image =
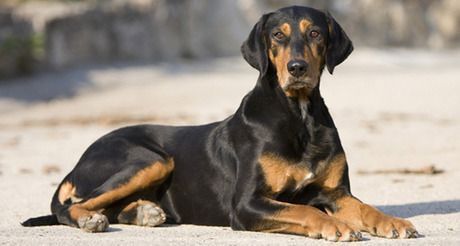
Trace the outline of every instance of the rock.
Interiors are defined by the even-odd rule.
[[[47,62],[53,67],[57,68],[85,62],[97,62],[115,59],[130,60],[151,60],[155,61],[170,60],[181,58],[203,58],[238,54],[239,45],[246,36],[247,25],[235,1],[229,0],[175,0],[171,1],[161,0],[158,1],[144,1],[140,4],[126,3],[122,4],[118,3],[103,5],[80,14],[55,19],[46,24],[46,38]]]
[[[132,58],[140,59],[153,57],[157,55],[157,51],[155,44],[155,37],[148,14],[147,10],[128,8],[123,8],[115,10],[110,10],[98,8],[82,13],[55,19],[47,23],[46,28],[46,59],[49,65],[54,68],[58,68],[81,63],[93,62],[94,63],[107,61],[115,59]]]
[[[24,20],[15,17],[10,9],[4,9],[0,8],[0,79],[11,77],[22,74],[29,73],[33,70],[35,63],[33,55],[34,43],[34,39],[31,24]]]
[[[430,37],[428,41],[429,46],[437,48],[455,48],[460,46],[460,6],[458,1],[454,0],[445,0],[443,1],[437,1],[431,5],[428,11],[429,24],[433,27]]]
[[[460,47],[460,6],[456,0],[430,0],[412,1],[390,0],[345,0],[341,1],[329,0],[172,0],[114,0],[69,4],[67,10],[65,4],[35,3],[28,7],[18,7],[17,14],[31,21],[36,31],[45,30],[46,62],[51,68],[60,68],[85,63],[101,63],[120,60],[169,61],[180,59],[200,59],[239,54],[239,48],[251,28],[262,14],[289,5],[305,5],[329,11],[345,29],[356,46],[365,46],[380,47],[384,46],[430,48],[451,48]],[[15,64],[6,58],[3,67]],[[48,11],[43,11],[43,5],[55,6]],[[30,57],[29,53],[15,56]],[[27,69],[31,65],[20,65],[23,67]],[[9,68],[2,71],[15,71]]]

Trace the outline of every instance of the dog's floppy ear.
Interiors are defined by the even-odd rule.
[[[343,62],[350,54],[353,50],[353,46],[351,41],[341,27],[329,13],[326,14],[328,21],[329,37],[328,42],[326,58],[326,62],[327,68],[330,74],[332,74],[334,70],[335,66],[336,66]]]
[[[264,14],[255,25],[250,33],[248,38],[243,43],[241,47],[241,52],[245,60],[253,67],[259,71],[262,76],[267,72],[268,66],[268,55],[267,57],[268,50],[265,38],[264,28],[267,20],[271,13],[267,14]]]

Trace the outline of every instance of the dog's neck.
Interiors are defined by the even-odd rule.
[[[294,90],[287,92],[282,90],[278,85],[278,81],[261,78],[258,82],[256,86],[243,102],[246,106],[246,116],[253,116],[258,119],[278,119],[270,122],[277,122],[281,124],[286,124],[302,126],[319,124],[329,128],[335,128],[331,118],[320,94],[319,85],[310,91],[304,90]]]
[[[284,100],[287,101],[288,106],[285,110],[301,120],[305,124],[320,124],[329,127],[333,126],[329,122],[328,111],[325,105],[318,86],[312,89],[303,88],[301,89],[287,91],[283,91],[284,95]],[[280,101],[284,101],[281,98]],[[325,114],[321,112],[327,112]],[[282,93],[278,93],[279,95]]]
[[[289,103],[292,104],[294,108],[293,113],[297,114],[300,113],[300,118],[301,116],[302,121],[306,121],[308,112],[308,108],[310,103],[310,96],[311,92],[309,92],[307,88],[303,88],[301,89],[296,90],[292,90],[285,92],[285,93],[288,98]]]
[[[333,152],[338,140],[337,132],[332,119],[317,88],[306,94],[302,92],[297,95],[291,95],[288,97],[282,89],[276,86],[277,81],[259,80],[256,86],[244,99],[240,107],[232,119],[239,120],[250,128],[256,133],[268,134],[267,139],[275,139],[279,144],[293,147],[289,150],[295,152],[297,156],[294,155],[290,158],[303,158],[304,153],[315,153],[307,158],[306,162],[313,166],[316,162],[309,159],[323,158]],[[273,129],[267,133],[266,129]],[[247,134],[247,128],[245,128],[245,134]]]

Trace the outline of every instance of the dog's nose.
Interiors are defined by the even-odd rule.
[[[288,61],[287,68],[288,70],[291,75],[295,77],[300,77],[304,75],[307,71],[308,65],[305,61],[299,60],[293,60],[289,62]]]

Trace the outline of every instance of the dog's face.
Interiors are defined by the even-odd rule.
[[[275,75],[280,87],[289,95],[296,90],[305,89],[309,91],[318,86],[321,73],[326,64],[331,74],[336,65],[340,64],[350,54],[353,49],[351,42],[342,29],[330,15],[311,8],[292,6],[263,16],[260,21],[256,24],[249,37],[242,46],[242,53],[247,62],[260,71],[262,76]]]
[[[268,55],[271,66],[275,69],[279,84],[284,91],[290,91],[304,88],[311,89],[318,85],[320,75],[325,63],[325,59],[326,43],[328,35],[328,31],[326,19],[311,15],[294,15],[290,13],[278,12],[269,17],[266,23],[266,33],[268,42]]]

